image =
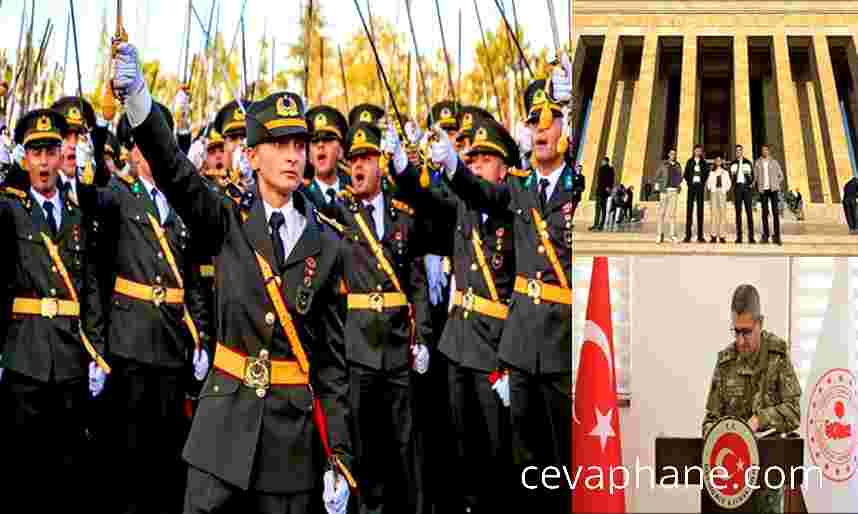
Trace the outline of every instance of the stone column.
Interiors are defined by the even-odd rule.
[[[619,180],[625,185],[632,185],[638,192],[642,191],[642,178],[649,139],[650,117],[652,108],[656,77],[659,67],[659,52],[658,35],[652,27],[645,36],[639,75],[635,88],[630,120],[629,134],[623,166]]]
[[[823,126],[825,122],[822,115],[822,106],[820,105],[816,89],[816,80],[811,79],[800,85],[806,88],[806,93],[807,100],[814,146],[820,187],[824,204],[830,204],[832,201],[832,196],[826,158],[825,142],[823,135]]]
[[[853,84],[853,89],[849,99],[849,103],[852,115],[853,125],[858,125],[858,34],[853,34],[847,47],[847,57]],[[858,126],[853,126],[853,130],[858,130]]]
[[[750,105],[750,88],[749,71],[748,40],[747,35],[741,32],[736,32],[733,42],[734,82],[734,131],[736,144],[743,146],[744,157],[752,161],[754,160],[751,122]]]
[[[583,198],[589,200],[601,160],[604,154],[607,126],[610,121],[612,104],[610,100],[622,64],[622,48],[619,36],[616,32],[610,31],[605,38],[599,64],[586,135],[585,146],[582,155],[583,172],[588,176],[586,183],[586,188]]]
[[[836,202],[840,201],[842,187],[853,175],[849,158],[845,131],[843,125],[843,120],[838,97],[827,39],[825,33],[814,33],[811,58],[815,66],[825,120],[821,120],[823,130],[823,134],[827,134],[827,139],[823,142],[828,146],[822,148],[827,156],[833,172],[831,187],[831,196]]]
[[[773,70],[777,86],[777,94],[780,107],[780,113],[783,147],[782,151],[783,159],[782,167],[788,176],[790,188],[799,190],[805,202],[809,203],[811,198],[809,190],[808,172],[802,136],[802,129],[799,115],[796,85],[791,69],[787,36],[782,32],[777,32],[773,37],[772,57],[773,61]]]
[[[696,143],[696,134],[698,122],[699,108],[698,102],[699,84],[697,68],[698,62],[698,38],[694,28],[689,28],[683,36],[680,97],[677,145],[677,159],[684,165],[685,160],[693,154],[693,148]],[[685,206],[687,199],[687,187],[683,187],[679,200],[681,206]]]

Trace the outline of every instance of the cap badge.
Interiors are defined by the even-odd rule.
[[[473,117],[471,113],[466,113],[463,117],[463,128],[471,128],[472,124],[473,124]]]
[[[452,117],[452,113],[450,109],[445,107],[441,111],[441,118],[450,118]]]
[[[364,131],[365,130],[359,129],[355,134],[353,138],[353,144],[361,144],[366,142],[366,135]]]
[[[244,121],[245,117],[244,113],[240,108],[236,108],[233,113],[233,119],[239,121]]]
[[[294,100],[290,97],[281,96],[277,99],[276,104],[276,113],[280,116],[284,117],[297,116],[299,115],[297,106]],[[288,97],[288,104],[286,101]]]
[[[66,117],[68,121],[73,123],[80,124],[82,120],[81,111],[76,107],[71,107],[68,112]]]
[[[48,131],[52,129],[50,118],[47,116],[41,116],[37,121],[36,126],[37,131]]]
[[[368,111],[366,110],[361,113],[360,118],[359,118],[361,122],[365,122],[370,123],[372,122],[372,114]]]
[[[488,136],[487,132],[485,128],[481,128],[476,131],[475,136],[475,142],[481,142],[487,140]]]
[[[328,125],[328,121],[326,115],[323,113],[319,113],[316,117],[314,121],[316,128],[322,128],[327,126]]]

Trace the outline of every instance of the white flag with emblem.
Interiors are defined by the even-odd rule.
[[[858,423],[858,375],[855,368],[855,346],[854,303],[850,304],[850,284],[847,258],[836,258],[831,291],[821,333],[817,342],[810,373],[802,393],[801,433],[804,438],[805,483],[802,489],[809,512],[858,512]]]

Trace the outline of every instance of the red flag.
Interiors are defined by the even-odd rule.
[[[618,513],[626,512],[624,491],[615,487],[624,486],[625,477],[619,469],[622,464],[619,412],[617,402],[608,264],[606,257],[595,257],[593,264],[584,332],[576,382],[572,439],[572,469],[570,475],[573,481],[572,507],[574,512],[595,512]],[[615,488],[611,488],[612,472]]]

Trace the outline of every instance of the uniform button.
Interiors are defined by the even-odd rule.
[[[155,283],[161,284],[162,280],[160,276],[156,276],[155,281],[157,282]]]
[[[539,280],[541,280],[543,275],[543,272],[539,271],[537,272],[536,273],[536,278]]]
[[[378,264],[377,265],[377,269],[382,270],[383,268],[383,267],[380,263]]]
[[[382,291],[382,285],[378,284],[380,285],[377,285],[376,289],[378,290],[376,291]]]
[[[219,392],[219,386],[215,385],[213,388],[213,390],[215,393]]]
[[[478,268],[476,263],[472,263],[470,267],[471,271],[477,271]]]
[[[539,245],[539,248],[538,246],[537,250],[539,254],[543,254],[545,251],[545,247],[543,245]]]
[[[32,234],[28,234],[27,238],[29,239],[27,240],[32,240]]]
[[[163,260],[164,256],[163,252],[159,252],[158,254],[158,258]]]
[[[266,324],[270,326],[274,324],[275,318],[275,314],[271,312],[267,312],[265,316],[265,320]]]
[[[53,287],[50,291],[50,295],[52,296],[56,296],[57,292],[55,288],[54,290]]]
[[[56,266],[52,266],[51,270],[53,273],[57,273],[58,271],[58,270]]]

